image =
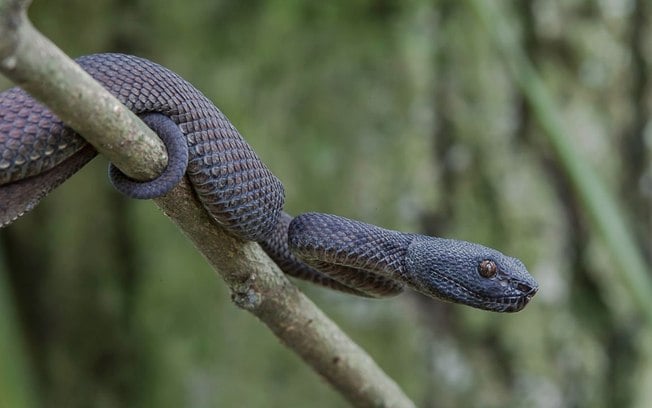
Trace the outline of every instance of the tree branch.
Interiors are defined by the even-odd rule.
[[[153,179],[164,169],[167,162],[167,154],[163,144],[149,128],[58,48],[34,28],[25,13],[28,1],[12,0],[0,0],[0,70],[9,78],[51,109],[62,120],[74,129],[129,176],[141,180]]]
[[[165,196],[154,200],[191,240],[230,287],[233,302],[240,307],[253,313],[269,327],[275,335],[329,382],[354,405],[364,407],[410,407],[414,405],[392,379],[388,377],[366,353],[349,338],[292,284],[256,243],[239,241],[214,224],[196,199],[188,182],[184,181]],[[84,137],[129,176],[142,179],[153,178],[164,167],[167,160],[164,147],[150,129],[32,26],[25,11],[30,1],[12,0],[0,0],[0,71],[42,102],[49,106],[53,112]]]

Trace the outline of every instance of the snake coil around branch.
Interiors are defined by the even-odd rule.
[[[110,170],[111,181],[118,190],[133,198],[154,198],[165,194],[186,174],[203,206],[215,222],[242,240],[257,241],[286,274],[337,290],[363,296],[380,297],[399,294],[406,286],[431,297],[498,312],[512,312],[522,310],[537,291],[537,284],[520,261],[479,244],[394,231],[333,215],[308,212],[293,218],[283,211],[284,195],[283,185],[262,162],[226,117],[199,91],[172,71],[145,59],[121,54],[98,54],[78,58],[79,65],[142,119],[161,137],[168,151],[168,166],[159,177],[147,182],[132,180],[112,166]],[[13,88],[0,94],[0,226],[6,226],[31,209],[46,195],[78,170],[96,155],[95,150],[47,109],[19,88]]]

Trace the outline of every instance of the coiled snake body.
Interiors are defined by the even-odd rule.
[[[206,210],[216,222],[241,239],[257,241],[285,273],[335,289],[365,296],[379,297],[397,294],[406,286],[432,297],[494,311],[508,312],[521,310],[536,292],[537,284],[520,261],[489,248],[473,243],[398,232],[333,215],[309,213],[294,218],[283,212],[284,192],[282,184],[259,159],[230,122],[206,97],[175,73],[152,62],[136,57],[119,54],[99,54],[79,58],[77,62],[98,81],[159,134],[168,149],[169,162],[164,175],[150,182],[140,183],[129,179],[113,167],[110,172],[114,186],[131,197],[151,198],[168,192],[185,173]],[[96,153],[82,138],[64,124],[47,109],[17,87],[0,94],[0,226],[5,226],[30,209],[46,194],[89,161]]]

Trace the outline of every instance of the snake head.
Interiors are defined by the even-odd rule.
[[[493,249],[477,244],[456,240],[418,236],[409,245],[405,261],[405,279],[412,288],[428,296],[496,312],[515,312],[524,308],[537,291],[538,285],[520,260],[505,255]]]

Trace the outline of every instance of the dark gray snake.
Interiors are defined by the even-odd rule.
[[[165,68],[144,59],[120,54],[99,54],[79,58],[77,62],[98,81],[157,132],[168,148],[169,163],[162,176],[150,182],[142,183],[131,180],[114,168],[109,171],[114,187],[132,197],[149,198],[168,192],[186,173],[203,207],[217,223],[241,239],[257,241],[285,273],[335,289],[364,296],[380,297],[398,294],[406,286],[431,297],[493,311],[510,312],[521,310],[537,291],[537,284],[520,261],[478,244],[393,231],[333,215],[307,213],[294,218],[283,212],[284,192],[282,184],[261,161],[225,116],[202,94],[182,78]],[[95,156],[96,152],[78,135],[59,120],[47,109],[17,87],[0,94],[0,226],[5,226],[36,205],[39,200]]]

